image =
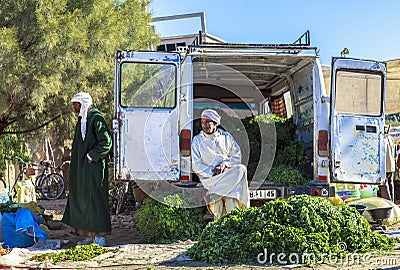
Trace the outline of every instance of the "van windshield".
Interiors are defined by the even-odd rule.
[[[121,65],[120,85],[121,83],[120,104],[124,107],[137,107],[160,108],[172,108],[176,106],[176,66],[172,64],[158,63],[138,63],[126,62]]]

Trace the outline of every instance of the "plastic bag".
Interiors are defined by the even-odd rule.
[[[32,201],[36,202],[36,194],[35,187],[31,180],[23,180],[21,181],[17,181],[16,186],[17,196],[17,200],[15,200],[19,203],[28,203]]]
[[[16,213],[4,213],[2,220],[2,228],[3,236],[6,247],[10,248],[19,247],[28,247],[32,245],[39,240],[45,242],[48,237],[47,233],[38,226],[44,221],[41,217],[36,215],[28,209],[24,208],[20,208]]]
[[[5,187],[6,188],[2,188],[4,189],[0,191],[0,203],[8,203],[9,201],[9,193],[7,188]]]

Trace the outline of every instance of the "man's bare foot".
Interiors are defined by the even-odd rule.
[[[72,228],[69,233],[75,235],[79,235],[78,231],[76,230],[78,229]]]
[[[88,232],[87,231],[74,228],[72,228],[70,232],[70,234],[81,236],[88,236]]]
[[[203,215],[203,218],[206,220],[215,220],[215,216],[214,215],[210,213],[207,213]]]

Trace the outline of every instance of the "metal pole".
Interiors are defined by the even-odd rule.
[[[201,31],[204,33],[206,33],[206,25],[205,14],[204,12],[201,12],[197,13],[193,13],[187,14],[175,15],[159,17],[152,18],[152,21],[155,22],[165,21],[172,20],[184,19],[191,18],[199,17],[201,21]]]

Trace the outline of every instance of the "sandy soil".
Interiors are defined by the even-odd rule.
[[[59,199],[61,200],[51,201],[41,200],[37,202],[46,209],[45,214],[53,215],[53,220],[48,223],[51,233],[48,239],[54,239],[69,240],[69,243],[63,247],[69,248],[75,246],[78,242],[84,238],[70,233],[70,227],[60,222],[63,214],[66,202],[66,199]],[[135,227],[134,216],[132,215],[111,215],[112,225],[112,233],[106,236],[107,247],[118,246],[122,245],[139,243],[141,239],[139,233]]]

